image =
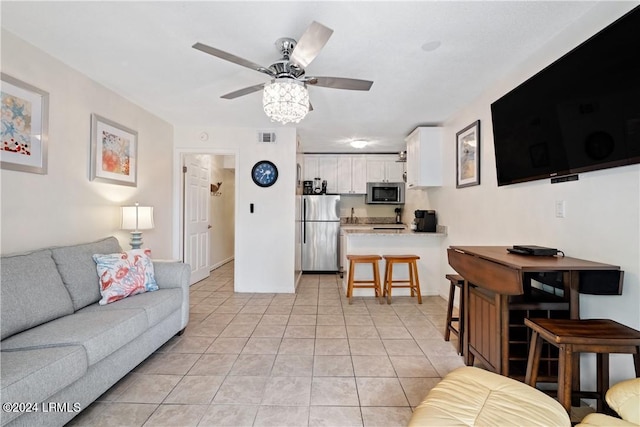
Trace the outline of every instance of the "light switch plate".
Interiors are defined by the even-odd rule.
[[[555,216],[558,218],[565,218],[566,216],[566,201],[562,200],[560,200],[555,202]]]

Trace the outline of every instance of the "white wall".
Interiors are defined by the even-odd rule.
[[[296,162],[296,129],[281,127],[277,129],[277,144],[257,143],[257,129],[186,127],[175,127],[174,140],[178,159],[180,153],[189,152],[224,154],[236,155],[235,258],[235,291],[240,292],[276,292],[289,293],[294,292],[295,223]],[[278,166],[279,179],[272,187],[262,188],[255,185],[250,178],[252,165],[261,160],[271,160]],[[179,242],[180,224],[178,218],[174,224],[174,234]],[[180,176],[173,180],[176,194],[180,194]],[[199,138],[203,131],[209,135],[205,142]],[[175,248],[175,256],[179,256],[180,247],[178,243]],[[174,162],[174,170],[178,170],[180,162]],[[248,208],[254,203],[254,214]],[[179,196],[175,204],[179,207]]]
[[[219,182],[223,182],[217,195],[212,195],[210,199],[211,213],[211,230],[210,265],[213,270],[233,259],[234,255],[235,223],[235,170],[231,169],[225,168],[225,162],[231,157],[231,160],[235,166],[234,156],[228,156],[213,155],[211,158],[212,162],[211,169],[211,183],[215,185]]]
[[[122,247],[129,250],[129,233],[118,229],[120,218],[119,206],[139,202],[144,205],[154,205],[155,229],[143,232],[144,243],[159,258],[169,258],[172,251],[172,205],[171,181],[173,129],[171,125],[137,106],[3,29],[1,49],[2,72],[49,92],[49,133],[48,174],[42,175],[4,170],[0,173],[2,194],[1,221],[1,250],[3,254],[30,250],[42,247],[87,242],[114,235],[118,238]],[[90,117],[93,112],[138,132],[138,184],[135,188],[89,181]]]
[[[543,180],[497,188],[490,107],[491,103],[635,6],[637,3],[610,3],[599,5],[573,25],[558,35],[543,49],[510,75],[502,79],[482,96],[446,123],[444,141],[444,187],[431,189],[417,193],[409,192],[410,202],[407,206],[421,204],[425,207],[438,210],[439,223],[449,226],[448,236],[444,242],[442,256],[443,271],[452,271],[447,262],[445,248],[451,245],[497,245],[534,244],[559,248],[572,257],[619,265],[625,272],[623,296],[602,296],[580,295],[581,318],[609,318],[635,328],[640,329],[640,177],[640,165],[636,165],[580,174],[579,181],[556,184]],[[455,189],[455,133],[477,119],[481,120],[481,186]],[[635,376],[631,355],[611,355],[611,383]],[[582,379],[586,387],[595,387],[595,358],[591,355],[583,355]],[[567,218],[555,218],[555,204],[556,200],[565,200],[567,205]],[[443,277],[440,294],[444,296],[448,285]]]

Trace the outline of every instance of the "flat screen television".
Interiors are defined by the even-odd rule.
[[[607,168],[640,163],[640,5],[493,103],[491,107],[498,186]]]

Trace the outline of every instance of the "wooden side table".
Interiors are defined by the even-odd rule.
[[[631,328],[609,319],[544,319],[525,319],[524,322],[532,331],[525,381],[529,385],[535,387],[537,380],[538,370],[543,340],[559,349],[558,374],[558,399],[565,409],[570,413],[572,392],[578,395],[597,399],[597,408],[599,412],[603,411],[606,404],[605,395],[609,387],[609,353],[633,354],[636,377],[640,377],[640,331]],[[593,394],[580,391],[579,378],[577,384],[572,384],[573,370],[581,352],[597,353],[597,393]]]

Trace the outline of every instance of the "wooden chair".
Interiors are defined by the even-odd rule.
[[[378,261],[382,259],[379,255],[347,255],[346,257],[349,262],[347,294],[346,295],[349,301],[349,304],[352,304],[353,288],[373,288],[375,292],[375,297],[377,298],[382,296]],[[373,272],[373,280],[355,280],[354,277],[356,264],[371,264]]]
[[[382,255],[386,262],[385,271],[385,276],[383,292],[383,297],[386,296],[388,304],[391,304],[391,298],[392,288],[410,288],[412,298],[416,293],[419,304],[422,304],[421,294],[416,261],[421,258],[416,255]],[[409,272],[409,280],[393,280],[393,264],[407,264]],[[396,283],[406,283],[406,285],[396,285]]]
[[[570,412],[572,396],[593,398],[597,399],[597,410],[601,412],[606,409],[606,393],[609,388],[609,353],[632,354],[636,377],[640,377],[640,332],[634,329],[609,319],[527,319],[523,321],[532,331],[525,381],[530,386],[535,387],[540,363],[543,340],[559,349],[558,374],[558,401]],[[597,391],[593,393],[579,390],[578,384],[573,383],[573,371],[578,353],[597,353]]]
[[[449,296],[444,336],[445,341],[450,341],[450,334],[453,333],[458,337],[458,354],[463,354],[462,341],[464,330],[464,301],[462,297],[462,287],[464,283],[464,279],[462,276],[455,274],[448,274],[444,276],[450,281]],[[460,289],[459,313],[457,317],[453,317],[453,306],[456,288]],[[457,328],[452,325],[452,322],[457,322]]]

